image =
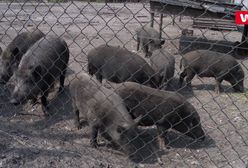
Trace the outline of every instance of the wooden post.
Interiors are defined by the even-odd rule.
[[[151,25],[149,26],[153,27],[154,25],[154,12],[151,12]]]
[[[175,23],[175,15],[173,15],[172,24],[174,27]]]
[[[242,36],[241,42],[243,42],[247,40],[248,30],[248,25],[245,25],[244,28]]]
[[[159,36],[161,40],[162,37],[162,33],[163,19],[163,14],[160,14],[160,18],[159,29]]]
[[[243,58],[247,56],[248,50],[248,36],[247,38],[248,34],[248,25],[245,25],[244,28],[241,41],[240,44],[240,46],[239,44],[237,49],[236,47],[235,55],[236,53],[239,58]]]

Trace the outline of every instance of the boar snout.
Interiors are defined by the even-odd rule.
[[[237,84],[239,85],[234,85],[233,88],[235,91],[236,92],[244,92],[244,88],[243,84]]]
[[[202,142],[205,140],[205,136],[204,132],[190,132],[186,133],[187,136],[192,138],[193,139],[197,141]]]
[[[198,141],[203,142],[204,141],[206,137],[204,136],[202,136],[202,137],[198,139]]]
[[[9,79],[9,76],[5,75],[2,75],[0,78],[0,84],[6,84]]]
[[[18,105],[26,103],[27,100],[21,97],[19,94],[16,93],[12,94],[12,95],[10,99],[10,103],[16,105]]]
[[[19,105],[20,103],[17,99],[13,98],[11,98],[10,103],[15,105]]]
[[[242,92],[240,93],[244,92],[244,88],[243,87],[235,90],[237,91],[235,92]]]
[[[6,84],[6,81],[0,78],[0,84],[4,84],[2,85]]]

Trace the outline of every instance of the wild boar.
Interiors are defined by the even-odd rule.
[[[235,91],[239,92],[243,92],[244,90],[244,72],[239,64],[236,59],[229,55],[212,51],[206,50],[198,50],[187,53],[181,58],[180,68],[184,67],[183,72],[180,74],[179,85],[181,87],[184,79],[186,76],[186,82],[189,87],[191,87],[191,82],[194,77],[196,74],[200,77],[214,77],[216,81],[215,91],[218,95],[219,94],[221,90],[221,82],[224,80],[229,82],[232,86]]]
[[[2,52],[0,60],[0,83],[5,84],[7,83],[13,74],[13,73],[17,68],[19,64],[22,57],[31,46],[37,41],[43,37],[44,37],[44,34],[39,30],[34,30],[36,31],[28,32],[24,32],[16,36],[12,42],[8,45],[6,49]]]
[[[80,74],[77,74],[75,78],[71,81],[69,86],[72,99],[73,108],[73,112],[75,115],[75,124],[78,129],[81,128],[80,124],[79,115],[81,116],[82,120],[90,126],[91,130],[91,143],[92,147],[98,147],[97,139],[98,133],[108,140],[120,146],[124,151],[124,152],[130,156],[137,152],[138,148],[142,142],[139,137],[137,127],[137,123],[140,119],[139,117],[135,120],[133,120],[127,111],[122,99],[113,91],[102,86],[97,80],[85,73],[81,72]]]
[[[202,128],[200,121],[200,116],[192,105],[183,96],[178,93],[167,91],[159,90],[135,83],[131,82],[125,82],[125,83],[117,85],[115,91],[123,100],[129,112],[134,119],[141,115],[142,117],[138,125],[145,126],[149,126],[156,125],[158,130],[158,136],[159,140],[160,148],[164,148],[164,143],[163,139],[169,129],[174,129],[194,139],[200,140],[204,140],[205,134]]]
[[[160,49],[161,47],[165,42],[165,40],[160,38],[159,32],[157,32],[154,28],[146,26],[145,26],[136,30],[137,36],[137,52],[140,48],[140,44],[141,42],[141,47],[143,51],[144,53],[145,51],[145,57],[147,57],[151,56],[152,52],[157,49]]]
[[[158,74],[160,79],[159,81],[160,88],[167,88],[170,81],[173,78],[175,70],[175,60],[174,56],[169,53],[163,49],[159,49],[155,50],[150,58],[151,66],[155,72],[156,73]],[[167,87],[164,87],[165,86]]]
[[[96,77],[101,83],[103,78],[115,83],[119,83],[127,81],[131,81],[151,86],[156,88],[159,81],[158,77],[153,70],[149,65],[143,58],[136,54],[131,52],[124,48],[105,45],[102,45],[92,50],[88,54],[88,71],[90,75],[96,75]]]
[[[21,61],[19,65],[17,70],[14,75],[15,85],[14,91],[13,91],[10,102],[16,105],[25,103],[28,99],[36,99],[40,94],[41,98],[42,108],[45,115],[48,115],[47,108],[47,98],[49,91],[53,87],[55,83],[59,78],[60,82],[60,86],[59,91],[62,91],[64,87],[64,83],[65,75],[69,58],[69,50],[66,42],[62,39],[56,36],[47,36],[42,38],[38,41],[26,52]]]

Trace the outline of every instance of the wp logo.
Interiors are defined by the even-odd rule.
[[[248,25],[248,11],[236,11],[235,18],[236,25],[237,24],[243,24]]]

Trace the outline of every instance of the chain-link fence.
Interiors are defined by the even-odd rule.
[[[153,1],[112,3],[108,2],[56,1],[0,1],[1,64],[0,71],[1,92],[0,101],[0,167],[81,167],[90,168],[145,167],[233,167],[237,168],[248,167],[248,124],[247,87],[246,77],[248,65],[246,57],[246,45],[247,27],[237,26],[234,22],[234,12],[245,6],[245,1],[238,5],[228,2],[151,0]]]

